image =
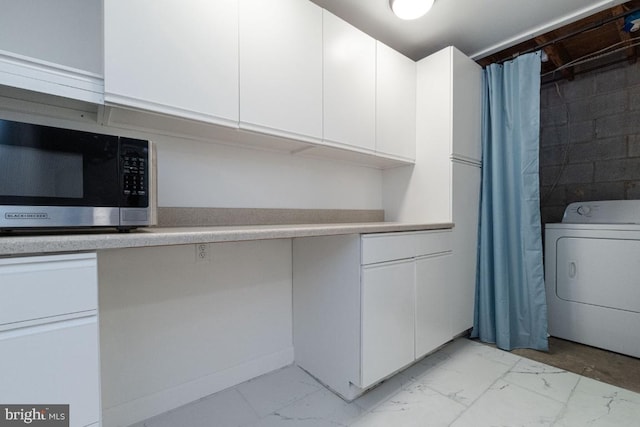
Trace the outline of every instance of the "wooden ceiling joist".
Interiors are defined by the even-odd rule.
[[[556,68],[560,68],[572,60],[568,52],[560,42],[546,45],[543,49],[549,59]],[[552,40],[550,36],[545,34],[535,37],[535,41],[539,47],[546,44]],[[568,67],[560,70],[562,76],[568,80],[573,80],[574,76],[574,72],[572,67]]]
[[[626,51],[626,55],[629,62],[631,65],[637,61],[637,49],[631,45],[631,35],[623,30],[625,22],[625,18],[621,18],[615,21],[617,28],[618,33],[620,37],[620,41],[628,44]],[[619,5],[611,8],[612,16],[616,16],[624,14],[626,11],[623,5]]]

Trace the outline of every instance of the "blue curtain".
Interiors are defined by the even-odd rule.
[[[547,330],[547,316],[542,254],[542,243],[539,201],[539,170],[540,52],[521,56],[502,65],[491,64],[484,72],[482,148],[482,174],[478,262],[474,325],[472,336],[486,342],[495,343],[501,349],[526,348],[548,351]]]

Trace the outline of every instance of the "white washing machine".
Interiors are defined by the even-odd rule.
[[[562,222],[558,224],[547,224],[545,228],[545,278],[548,307],[549,335],[602,348],[640,358],[640,200],[623,200],[619,201],[600,201],[572,203],[566,208]]]

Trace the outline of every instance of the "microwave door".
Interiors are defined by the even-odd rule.
[[[4,121],[0,121],[0,208],[2,212],[2,228],[21,227],[118,225],[118,137],[78,131]]]

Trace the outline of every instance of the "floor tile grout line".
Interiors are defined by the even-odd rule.
[[[569,407],[569,403],[571,400],[579,384],[582,382],[583,378],[587,378],[581,375],[575,374],[579,376],[578,380],[569,394],[569,396],[566,403],[564,403],[562,407],[551,424],[550,427],[552,427],[557,424],[561,417],[565,414]]]
[[[566,402],[556,399],[551,396],[539,392],[535,390],[516,383],[505,378],[502,379],[511,385],[519,388],[525,390],[550,399],[556,402],[564,405]],[[539,373],[545,375],[555,375],[561,373],[566,373],[572,375],[578,376],[576,383],[572,389],[572,391],[574,390],[581,378],[581,376],[567,371],[562,372],[546,373]],[[516,372],[510,371],[506,374],[512,373],[516,373],[527,374],[522,372]],[[568,399],[570,398],[571,394],[570,392]]]
[[[259,421],[262,418],[258,412],[239,389],[236,384],[233,388],[240,396],[243,401],[248,405],[256,416],[256,417]]]
[[[468,406],[463,404],[465,408],[458,416],[449,423],[449,427],[453,425],[460,417],[473,407],[473,405],[485,395],[497,382],[505,377],[523,358],[519,356],[516,356],[518,359],[512,364],[510,368],[498,377],[479,395],[471,402]],[[499,361],[495,363],[500,363]],[[502,365],[507,365],[506,363]]]

